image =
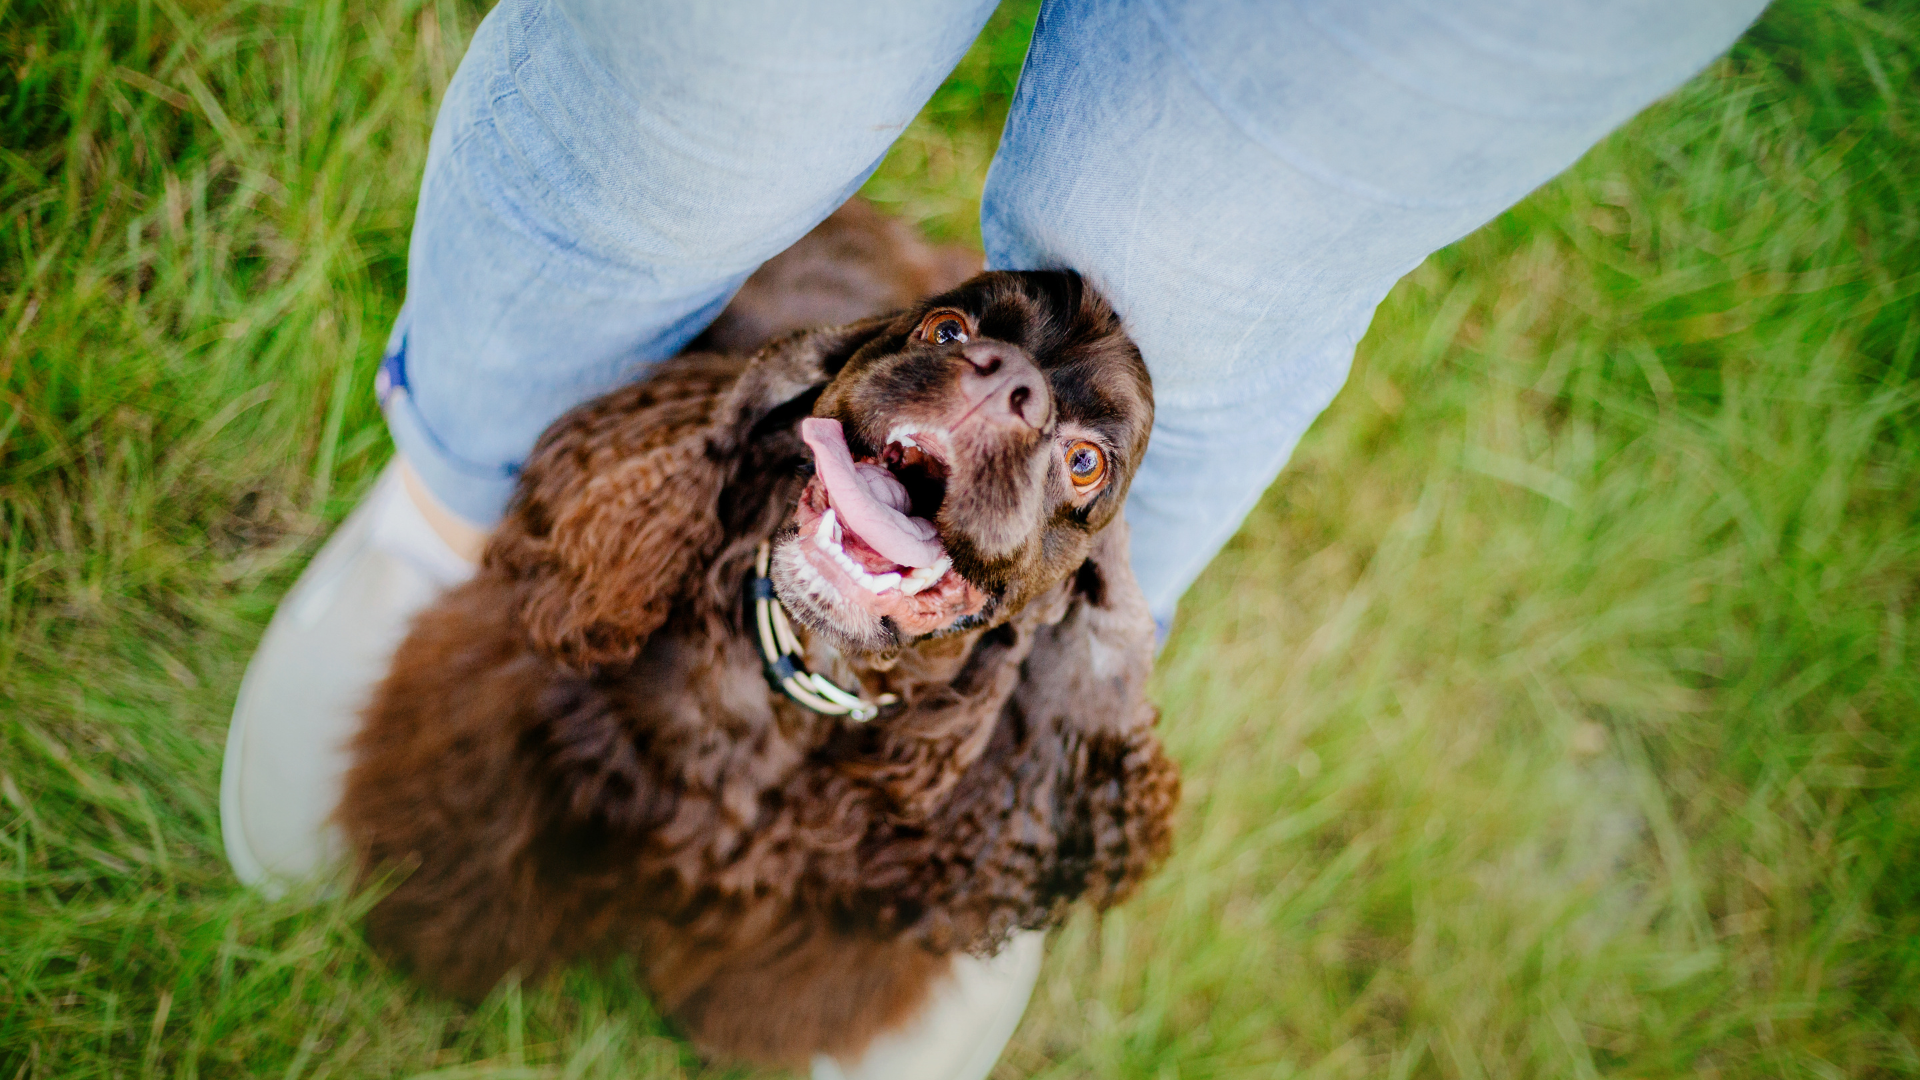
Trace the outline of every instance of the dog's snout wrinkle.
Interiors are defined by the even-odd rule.
[[[1046,427],[1051,418],[1052,400],[1045,378],[1033,362],[1016,348],[984,341],[961,352],[969,367],[960,374],[960,389],[967,403],[966,411],[952,424],[956,429],[977,415],[995,426],[1016,426],[1039,431]]]
[[[1001,367],[1001,361],[998,355],[990,353],[983,356],[976,356],[963,353],[963,356],[973,368],[975,372],[982,376],[990,376],[996,373]]]

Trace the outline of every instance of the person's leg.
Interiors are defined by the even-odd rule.
[[[1136,0],[1087,5],[1050,0],[1044,7],[984,197],[982,221],[991,268],[1076,268],[1110,299],[1141,347],[1154,379],[1158,421],[1128,505],[1136,569],[1157,618],[1169,619],[1179,596],[1236,528],[1345,379],[1355,346],[1391,285],[1433,251],[1465,235],[1571,164],[1595,141],[1719,55],[1760,12],[1764,1],[1568,0],[1547,4],[1502,0],[1206,0],[1178,4]]]
[[[241,879],[272,892],[338,858],[327,829],[360,709],[412,613],[472,570],[464,561],[506,501],[521,457],[558,413],[632,375],[634,366],[671,355],[699,332],[753,268],[807,231],[854,191],[968,46],[993,6],[990,0],[852,3],[836,0],[653,5],[617,0],[505,0],[485,21],[449,90],[436,126],[411,251],[408,301],[382,370],[382,398],[402,456],[289,592],[251,663],[235,709],[222,780],[222,823],[230,858]],[[1017,1021],[1040,964],[1040,936],[1022,934],[1000,958],[959,957],[928,1011],[861,1063],[817,1062],[819,1076],[979,1078],[990,1068]]]
[[[992,0],[729,0],[725,3],[653,4],[620,0],[504,0],[481,24],[447,92],[435,126],[411,244],[407,303],[392,338],[380,388],[396,444],[435,496],[459,516],[484,526],[498,519],[523,456],[547,424],[568,408],[631,377],[636,365],[672,356],[711,321],[750,271],[808,231],[855,191],[969,46],[994,6]]]
[[[222,822],[230,859],[243,880],[273,891],[334,861],[328,825],[360,710],[412,614],[470,572],[477,547],[509,496],[519,461],[548,423],[566,409],[632,376],[635,366],[671,355],[713,317],[747,273],[812,227],[853,191],[967,48],[992,7],[989,0],[732,0],[719,4],[653,4],[632,0],[504,0],[481,24],[437,117],[411,246],[409,296],[382,370],[381,395],[401,456],[288,592],[253,657],[236,704],[222,781]]]

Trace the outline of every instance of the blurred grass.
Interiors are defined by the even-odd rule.
[[[1382,307],[1347,388],[1255,516],[1190,597],[1158,677],[1165,732],[1189,777],[1179,853],[1141,898],[1100,924],[1081,918],[1056,937],[1035,1006],[996,1076],[1133,1077],[1899,1076],[1920,1074],[1920,669],[1912,639],[1920,597],[1919,16],[1907,5],[1781,1],[1732,54],[1493,225],[1427,261]],[[700,1072],[623,976],[502,992],[472,1011],[423,996],[366,952],[349,906],[305,897],[267,904],[236,889],[220,854],[215,793],[225,719],[245,659],[280,592],[389,453],[369,391],[380,342],[402,294],[406,229],[433,108],[477,12],[440,0],[0,2],[0,868],[0,1077],[667,1077]],[[1006,8],[868,186],[868,195],[946,238],[976,237],[977,191],[1031,26],[1031,5]]]

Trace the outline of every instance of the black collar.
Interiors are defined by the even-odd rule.
[[[770,686],[816,713],[834,716],[845,715],[857,722],[866,722],[877,716],[881,708],[899,700],[895,694],[882,694],[870,701],[822,676],[808,671],[802,662],[803,651],[770,581],[770,542],[760,544],[748,593],[756,642]]]

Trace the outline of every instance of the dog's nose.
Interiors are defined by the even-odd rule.
[[[968,364],[961,374],[960,387],[967,401],[967,415],[998,425],[1010,425],[1040,430],[1050,421],[1051,395],[1045,377],[1023,352],[1012,346],[996,342],[978,342],[965,347],[961,354]]]

